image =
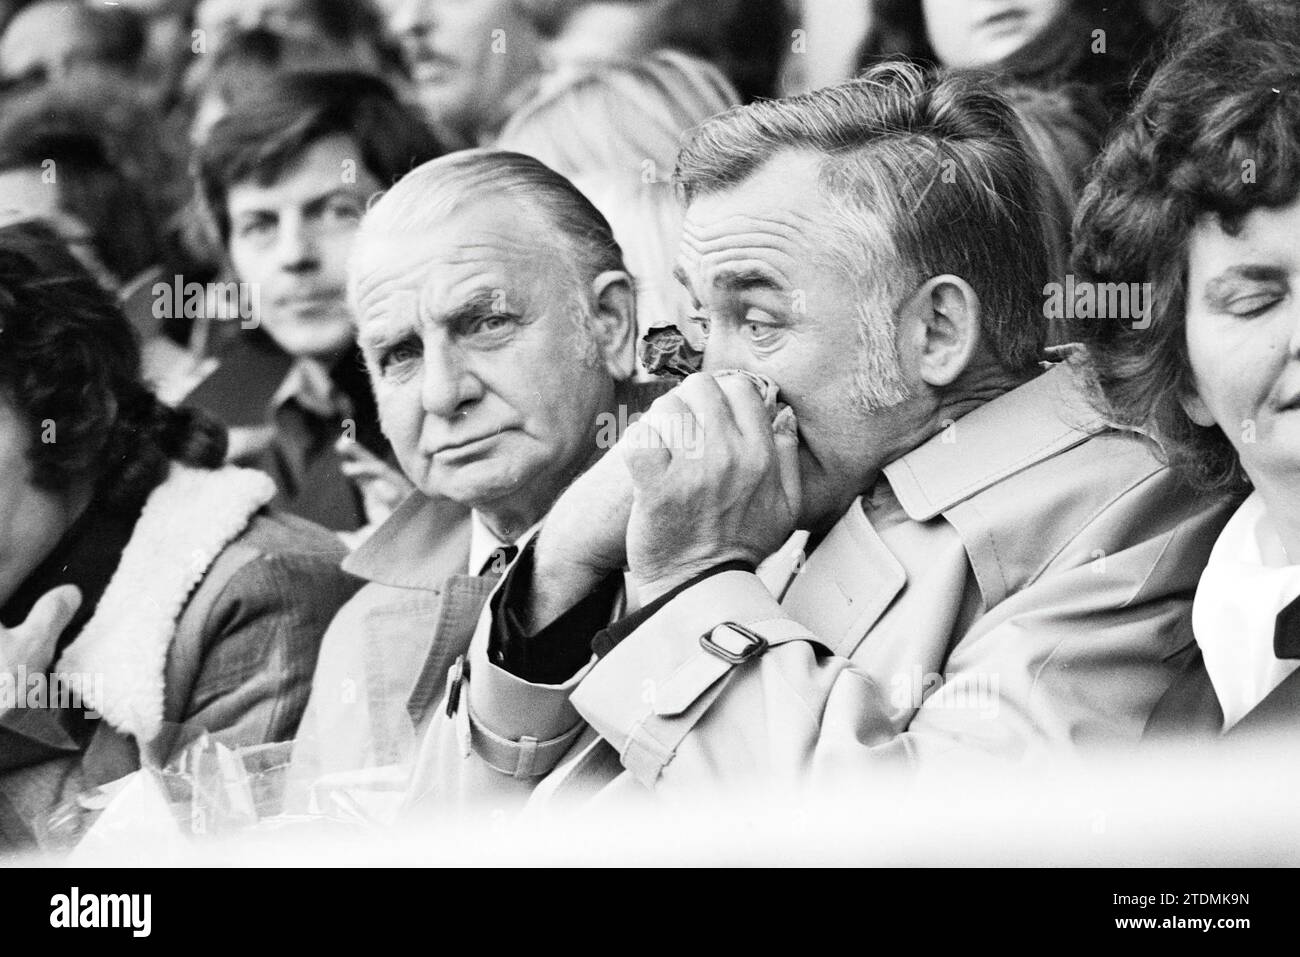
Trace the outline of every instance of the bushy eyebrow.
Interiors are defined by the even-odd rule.
[[[765,290],[779,292],[786,291],[787,285],[769,270],[758,268],[720,269],[713,277],[713,286],[732,292],[742,292],[754,290]]]
[[[358,191],[349,189],[345,187],[339,187],[309,199],[302,207],[312,214],[318,213],[330,202],[336,199],[356,200],[364,206],[365,198]]]
[[[379,351],[392,344],[403,341],[413,336],[419,337],[417,331],[409,327],[403,327],[399,329],[386,328],[370,329],[358,335],[358,346],[363,353],[370,353]]]
[[[512,310],[508,308],[508,301],[504,299],[500,291],[483,289],[476,292],[438,318],[438,323],[454,330],[462,330],[485,318],[495,316],[512,314]]]
[[[509,301],[504,299],[500,290],[481,289],[475,292],[459,304],[432,321],[459,334],[473,327],[475,323],[490,317],[515,314],[509,307]],[[397,329],[390,324],[386,329],[382,321],[378,329],[372,328],[360,334],[359,339],[360,348],[373,350],[418,334],[419,320],[412,323],[404,323]],[[413,310],[410,318],[416,319],[416,314]]]
[[[712,277],[714,287],[733,294],[756,290],[778,292],[788,292],[788,285],[774,273],[766,269],[752,267],[736,269],[720,269]],[[694,296],[694,291],[690,278],[683,267],[679,264],[673,268],[673,277]]]

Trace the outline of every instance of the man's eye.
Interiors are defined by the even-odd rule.
[[[420,358],[422,350],[415,344],[399,344],[384,352],[381,356],[378,363],[381,370],[386,372],[397,366],[407,363]]]
[[[751,343],[760,344],[767,344],[772,342],[779,333],[781,327],[774,321],[766,321],[771,319],[767,314],[757,310],[749,310],[742,326],[745,335]]]
[[[473,327],[473,333],[490,335],[502,333],[515,325],[515,317],[505,313],[494,313],[478,320]]]
[[[700,332],[702,336],[707,337],[711,329],[710,319],[705,315],[697,313],[686,316],[687,320],[694,325]]]
[[[363,215],[363,211],[357,204],[346,201],[334,201],[327,206],[325,212],[327,221],[338,223],[354,223],[359,222]]]
[[[268,218],[260,218],[241,222],[237,229],[238,234],[242,237],[262,237],[270,234],[274,227],[274,221]]]

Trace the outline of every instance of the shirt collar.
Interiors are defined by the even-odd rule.
[[[509,546],[520,546],[541,528],[542,522],[538,522],[513,541],[503,541],[489,528],[479,512],[474,511],[471,516],[471,535],[469,557],[467,568],[469,574],[476,575],[485,565],[495,550]]]
[[[308,358],[299,358],[294,361],[283,381],[271,398],[270,409],[276,411],[292,398],[306,411],[323,418],[333,418],[339,414],[346,418],[347,407],[346,398],[333,380],[330,371],[319,361]]]
[[[1193,631],[1224,715],[1226,731],[1253,710],[1279,683],[1300,666],[1300,661],[1278,659],[1273,648],[1277,615],[1300,595],[1300,565],[1288,565],[1278,531],[1269,517],[1262,497],[1256,491],[1240,506],[1219,535],[1198,585],[1192,612]]]

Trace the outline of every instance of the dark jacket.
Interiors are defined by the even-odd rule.
[[[1193,645],[1184,668],[1175,682],[1158,702],[1147,724],[1145,739],[1159,741],[1190,737],[1217,737],[1223,733],[1224,716],[1199,649]],[[1259,733],[1300,732],[1300,669],[1285,679],[1253,709],[1223,736],[1229,739],[1236,739]],[[1300,649],[1300,600],[1289,605],[1278,617],[1274,646]],[[1191,638],[1191,619],[1185,625],[1186,637]]]
[[[184,404],[200,408],[219,418],[231,430],[231,463],[265,472],[275,480],[278,492],[272,505],[335,531],[355,531],[367,524],[361,492],[341,471],[342,460],[333,447],[346,430],[362,445],[381,459],[392,461],[391,449],[380,430],[376,405],[359,351],[351,348],[331,369],[331,379],[352,408],[345,421],[319,422],[319,433],[301,477],[295,477],[287,462],[284,436],[278,433],[271,402],[292,368],[294,360],[263,332],[254,329],[239,336],[218,356],[219,366],[184,399]]]

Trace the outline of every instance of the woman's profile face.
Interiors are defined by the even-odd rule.
[[[1255,484],[1300,483],[1300,246],[1294,240],[1300,233],[1300,196],[1288,206],[1274,209],[1259,208],[1247,215],[1235,237],[1224,231],[1216,216],[1206,216],[1194,227],[1189,241],[1186,338],[1196,394],[1182,398],[1185,409],[1197,424],[1219,426],[1236,450],[1244,468]]]
[[[78,510],[72,503],[73,496],[58,495],[38,488],[33,484],[28,454],[31,440],[28,429],[10,403],[0,394],[0,606],[9,600],[14,592],[49,553],[75,519]],[[57,442],[57,423],[50,422],[41,437]]]
[[[996,63],[1018,52],[1044,34],[1070,6],[1070,0],[921,0],[928,41],[941,64],[951,68],[975,68]]]

